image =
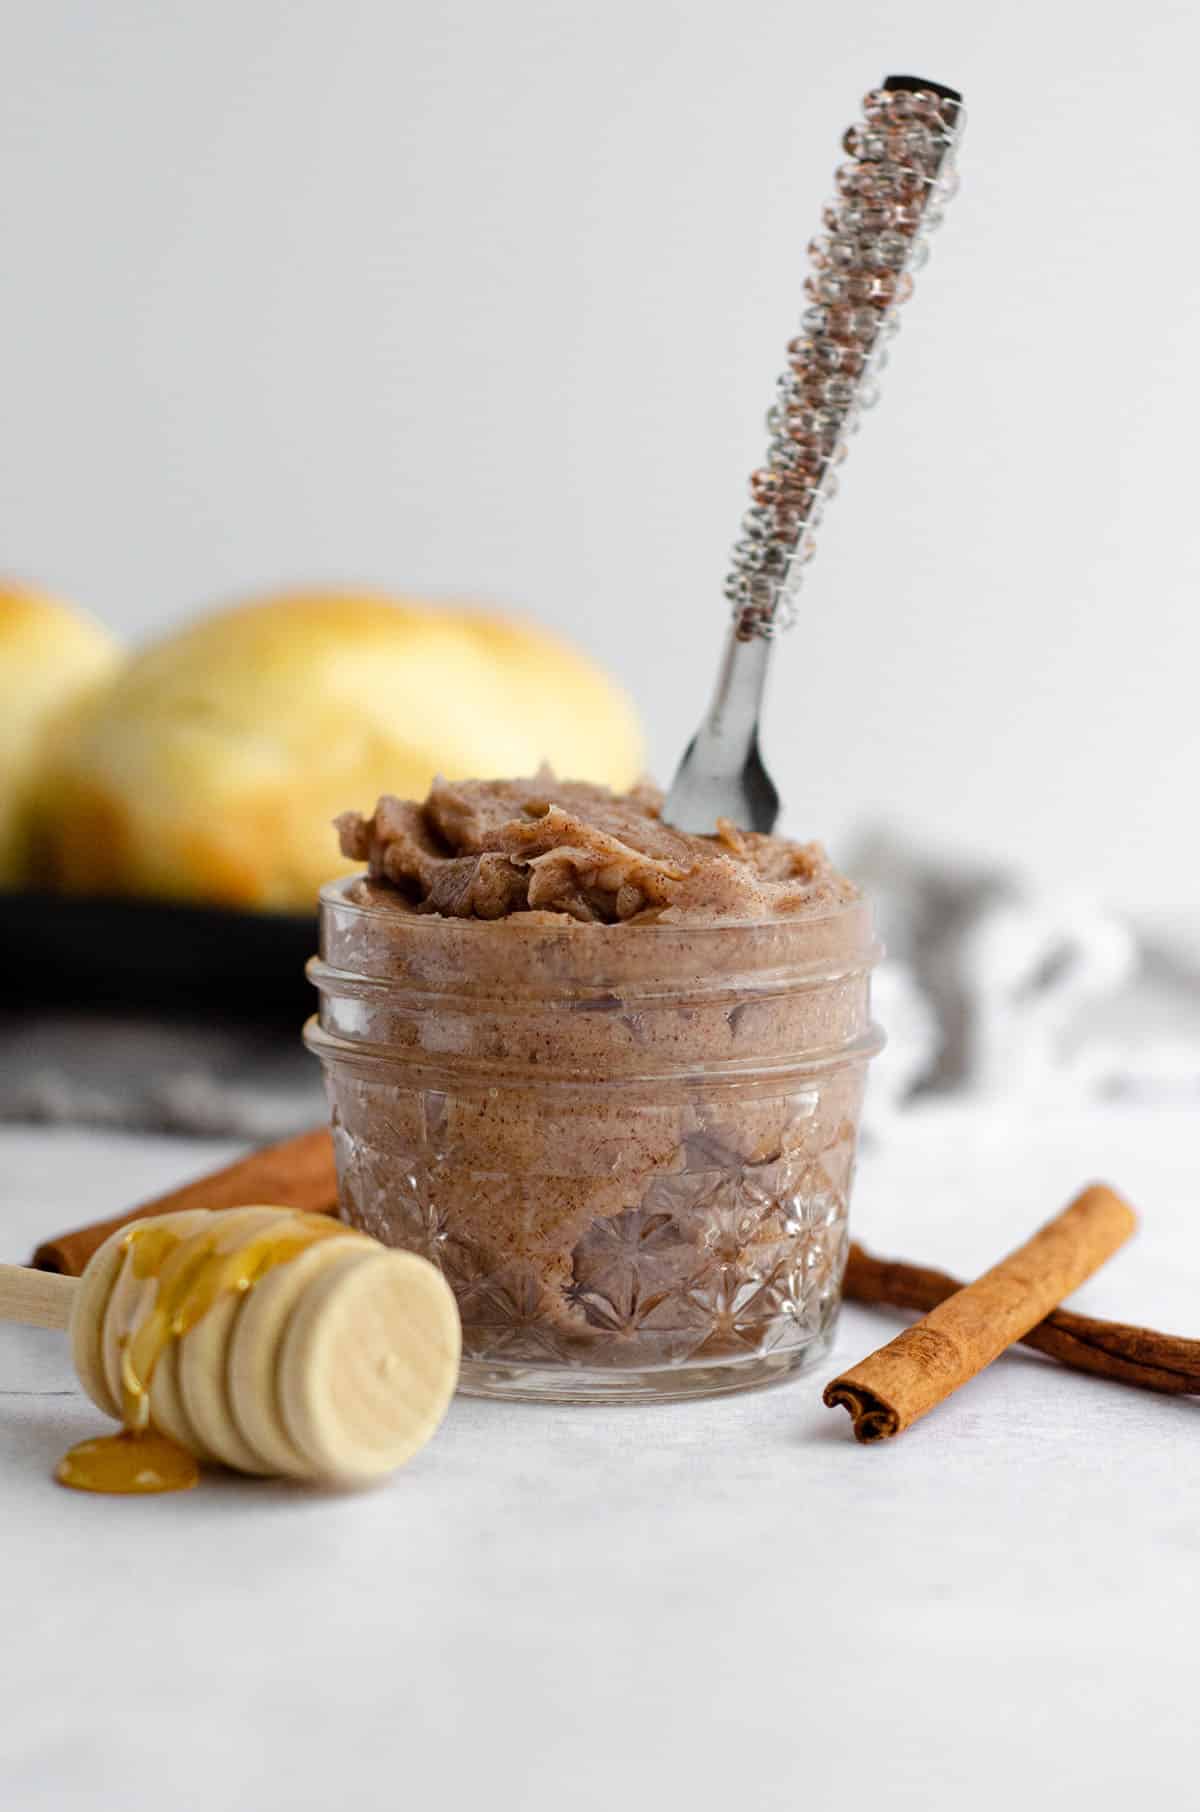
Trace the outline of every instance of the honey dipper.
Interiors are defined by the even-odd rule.
[[[414,1254],[392,1250],[328,1217],[272,1207],[247,1207],[218,1212],[190,1210],[149,1218],[115,1232],[98,1248],[78,1280],[0,1265],[0,1318],[69,1330],[79,1382],[97,1407],[123,1423],[122,1433],[78,1444],[56,1472],[62,1483],[93,1491],[146,1492],[181,1488],[196,1482],[199,1462],[219,1463],[244,1472],[336,1484],[364,1483],[393,1471],[426,1443],[441,1421],[457,1382],[461,1332],[454,1296],[434,1265]]]

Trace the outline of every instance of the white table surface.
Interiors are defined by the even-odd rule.
[[[845,1414],[820,1407],[821,1372],[765,1393],[692,1405],[610,1410],[456,1403],[436,1441],[386,1487],[362,1496],[314,1497],[268,1483],[213,1478],[180,1497],[110,1501],[59,1490],[49,1476],[61,1449],[99,1424],[74,1384],[61,1335],[0,1329],[0,1802],[7,1812],[187,1808],[261,1812],[474,1805],[499,1812],[879,1808],[1194,1805],[1200,1579],[1200,1407],[1069,1374],[1034,1356],[1005,1358],[917,1428],[878,1450],[854,1446]],[[854,1226],[877,1249],[967,1271],[998,1256],[1096,1174],[1120,1184],[1145,1212],[1140,1237],[1076,1298],[1092,1311],[1200,1334],[1200,1256],[1194,1114],[1126,1109],[1033,1119],[942,1107],[915,1114],[860,1169]],[[37,1236],[108,1212],[225,1159],[223,1145],[29,1129],[0,1133],[0,1257],[24,1258]],[[853,1362],[896,1330],[888,1313],[847,1309],[833,1365]]]

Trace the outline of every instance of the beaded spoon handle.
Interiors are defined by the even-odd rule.
[[[812,304],[803,317],[803,334],[789,342],[788,363],[766,422],[771,435],[766,464],[751,476],[752,506],[743,519],[725,588],[733,616],[709,712],[683,757],[664,808],[666,821],[687,832],[712,833],[722,817],[747,830],[771,832],[781,803],[759,751],[758,725],[772,642],[795,618],[803,568],[814,552],[813,536],[862,410],[877,401],[877,375],[886,361],[886,342],[898,328],[897,311],[912,291],[912,274],[927,258],[927,241],[956,185],[954,159],[965,120],[959,92],[917,77],[890,76],[864,99],[864,121],[851,126],[842,141],[850,160],[836,171],[837,195],[824,211],[826,233],[810,242],[812,270],[804,285]]]

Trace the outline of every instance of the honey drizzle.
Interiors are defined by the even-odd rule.
[[[163,1223],[131,1228],[124,1242],[135,1279],[157,1281],[153,1302],[129,1335],[120,1336],[122,1432],[81,1442],[65,1454],[54,1475],[60,1483],[81,1490],[126,1495],[186,1489],[197,1483],[198,1467],[193,1455],[150,1426],[150,1393],[156,1368],[172,1341],[180,1340],[226,1296],[250,1292],[264,1276],[324,1238],[353,1235],[337,1218],[292,1212],[286,1216],[286,1231],[268,1230],[223,1251],[221,1244],[224,1229],[220,1223],[185,1238]]]

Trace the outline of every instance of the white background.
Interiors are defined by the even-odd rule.
[[[805,252],[861,91],[895,68],[961,85],[971,113],[963,185],[897,345],[881,409],[855,447],[807,592],[805,628],[781,651],[768,739],[795,831],[843,840],[850,828],[887,814],[943,844],[1013,851],[1055,884],[1095,887],[1121,903],[1185,902],[1200,886],[1192,806],[1199,760],[1193,416],[1198,377],[1196,187],[1200,23],[1188,4],[1007,4],[694,0],[367,0],[6,2],[0,145],[0,397],[0,564],[63,589],[136,636],[216,598],[280,581],[347,578],[515,602],[568,630],[627,675],[652,726],[653,766],[666,777],[707,693],[723,609],[719,586],[771,388],[800,309]]]

